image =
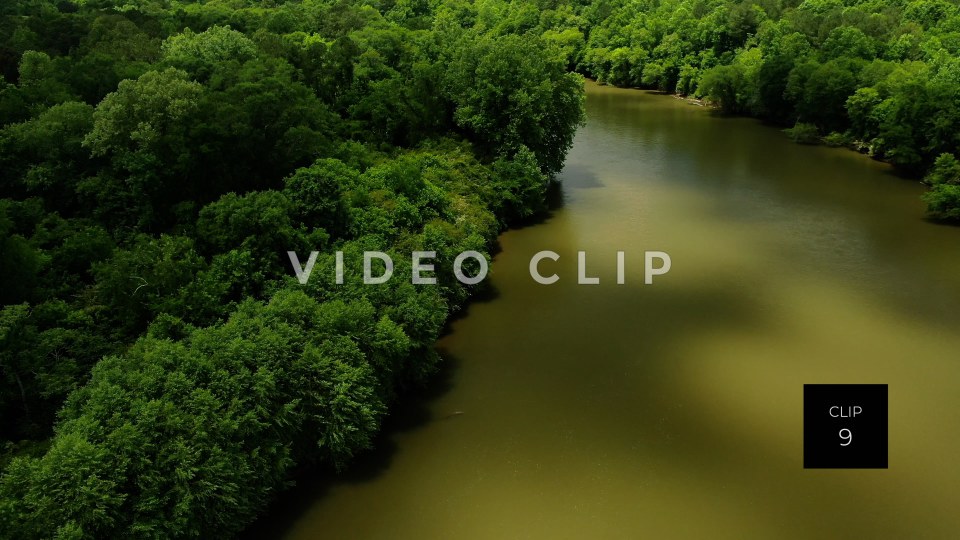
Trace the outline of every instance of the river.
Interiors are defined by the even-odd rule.
[[[437,345],[448,362],[427,397],[399,408],[378,448],[341,479],[312,486],[308,478],[253,530],[283,538],[405,539],[768,538],[853,537],[860,538],[955,537],[959,528],[960,439],[960,230],[924,221],[921,185],[894,176],[888,166],[847,150],[795,145],[776,129],[746,118],[728,118],[668,96],[587,83],[587,125],[579,131],[562,175],[562,202],[542,224],[505,232],[488,277],[497,294],[471,306]],[[803,383],[880,383],[889,385],[889,469],[843,470],[802,468]],[[561,260],[542,262],[543,274],[555,269],[561,280],[551,286],[535,284],[527,271],[531,255],[544,249],[558,252]],[[649,285],[643,283],[643,251],[664,250],[672,259],[672,270]],[[587,272],[601,277],[599,285],[577,285],[577,251],[587,251]],[[626,252],[626,284],[616,284],[616,251]]]

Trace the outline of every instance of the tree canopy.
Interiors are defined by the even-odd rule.
[[[583,116],[582,78],[567,71],[570,39],[542,37],[479,4],[351,1],[225,2],[90,0],[67,2],[17,0],[0,6],[0,187],[0,427],[0,538],[220,538],[241,531],[304,464],[337,471],[371,443],[385,413],[404,388],[425,380],[441,361],[433,347],[446,321],[482,284],[465,286],[452,273],[453,260],[461,251],[487,252],[502,227],[543,211],[549,178],[558,171]],[[364,250],[390,252],[400,274],[410,273],[410,251],[436,251],[437,286],[423,287],[398,279],[371,288],[353,271],[336,285],[334,251],[342,251],[348,268],[360,268]],[[320,251],[310,282],[300,285],[285,253]]]

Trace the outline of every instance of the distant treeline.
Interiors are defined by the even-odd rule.
[[[544,38],[565,47],[570,66],[602,82],[625,86],[638,86],[709,99],[729,113],[754,115],[791,128],[786,131],[796,140],[849,146],[890,162],[907,173],[923,177],[932,188],[925,196],[932,218],[960,220],[960,48],[960,10],[955,0],[595,0],[549,14],[519,3],[508,17],[516,29],[535,26]]]
[[[583,115],[582,77],[569,72],[565,53],[548,39],[498,24],[499,16],[472,2],[231,1],[101,0],[68,1],[20,0],[0,4],[0,285],[0,538],[215,538],[232,536],[252,520],[289,480],[294,467],[311,463],[336,470],[369,445],[388,407],[402,389],[430,375],[439,360],[433,346],[447,319],[474,292],[453,277],[452,259],[467,249],[485,253],[503,226],[542,211],[549,178],[559,170]],[[400,275],[410,275],[409,254],[417,250],[437,251],[437,286],[415,286],[401,279],[364,287],[357,272],[335,285],[333,251],[344,251],[347,267],[357,268],[364,249],[390,252]],[[296,283],[286,251],[322,251],[309,286]]]

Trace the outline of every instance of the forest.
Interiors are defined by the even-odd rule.
[[[884,160],[931,185],[925,199],[933,219],[960,221],[960,9],[948,0],[592,0],[210,0],[10,0],[0,6],[0,392],[0,538],[215,538],[236,536],[306,466],[339,471],[371,444],[392,404],[438,369],[436,341],[448,319],[485,285],[463,286],[451,271],[455,255],[471,249],[489,255],[499,231],[542,214],[549,186],[584,119],[583,75],[613,85],[656,89],[713,102],[725,113],[756,116],[783,127],[798,142],[847,146]],[[366,287],[356,271],[335,285],[334,251],[343,251],[347,268],[360,268],[364,250],[391,253],[397,276],[410,276],[410,252],[437,251],[436,286],[415,286],[403,279]],[[309,284],[299,285],[285,253],[321,251]]]
[[[499,27],[470,4],[405,2],[379,7],[356,2],[48,2],[4,2],[0,66],[6,79],[0,92],[0,121],[2,313],[0,317],[0,466],[0,538],[210,538],[234,536],[306,465],[339,470],[371,442],[393,400],[432,373],[440,359],[433,346],[449,315],[460,309],[476,288],[456,281],[451,266],[457,253],[473,249],[487,255],[497,232],[542,210],[550,177],[559,170],[583,114],[582,78],[568,71],[564,56],[540,37]],[[355,272],[335,285],[333,252],[342,250],[348,267],[357,268],[365,250],[386,251],[397,262],[396,274],[410,276],[409,252],[435,250],[437,286],[418,286],[397,278],[381,286],[364,286]],[[308,286],[298,284],[286,251],[322,251]]]

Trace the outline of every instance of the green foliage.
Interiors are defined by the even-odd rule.
[[[214,26],[197,35],[188,28],[182,33],[172,36],[163,42],[161,51],[164,62],[176,68],[182,69],[198,80],[206,80],[216,72],[236,70],[239,65],[255,57],[257,53],[255,44],[242,33],[226,27]]]
[[[5,172],[5,193],[42,196],[51,208],[64,211],[76,210],[72,192],[78,177],[85,175],[90,169],[89,151],[82,146],[82,142],[93,126],[93,107],[80,102],[66,102],[47,109],[31,120],[8,126],[0,132],[0,143],[5,151],[0,161]]]
[[[193,115],[198,113],[204,89],[200,84],[189,80],[185,72],[169,68],[163,71],[151,71],[136,79],[121,82],[117,91],[108,95],[96,108],[93,127],[82,143],[94,156],[108,159],[110,166],[97,181],[81,188],[94,200],[117,201],[104,210],[129,215],[141,225],[149,225],[156,217],[155,202],[169,203],[170,184],[188,173],[196,164],[196,151],[189,139]]]
[[[851,58],[874,59],[877,54],[877,47],[873,40],[866,35],[863,31],[856,27],[840,26],[831,31],[821,47],[821,53],[825,60],[831,60],[845,57]]]
[[[210,252],[217,253],[228,250],[232,247],[240,246],[253,249],[262,255],[268,255],[279,246],[303,247],[296,245],[293,236],[296,232],[290,221],[291,203],[282,193],[271,191],[249,193],[242,196],[231,193],[226,194],[217,201],[206,206],[201,210],[197,223],[197,236]]]
[[[729,113],[736,113],[745,112],[745,100],[741,93],[742,89],[743,72],[738,66],[728,65],[714,66],[704,73],[699,84],[699,92],[709,99],[718,103],[722,110]]]
[[[29,50],[23,53],[19,66],[19,84],[33,110],[38,112],[44,108],[73,98],[68,85],[62,81],[58,64],[64,63],[56,61],[44,52]]]
[[[546,43],[525,36],[507,35],[502,37],[467,37],[456,44],[444,83],[444,92],[455,105],[454,118],[457,124],[472,133],[490,154],[513,157],[524,144],[536,157],[543,171],[548,174],[559,173],[565,153],[571,145],[574,131],[584,120],[580,77],[565,71],[565,64],[556,56],[543,55]]]
[[[135,240],[129,249],[117,250],[112,257],[93,266],[97,296],[104,305],[111,306],[110,314],[118,326],[132,331],[143,326],[154,316],[160,313],[169,313],[182,316],[187,314],[183,290],[206,265],[195,251],[191,238],[163,235],[156,239],[142,234]]]
[[[335,159],[319,160],[309,167],[299,169],[292,175],[285,179],[284,193],[293,206],[293,213],[304,225],[321,228],[336,236],[342,236],[349,229],[348,204],[345,198],[345,192],[357,185],[358,171]]]
[[[188,340],[177,342],[147,337],[139,341],[125,358],[109,357],[99,363],[89,384],[72,396],[63,412],[59,432],[50,450],[39,460],[16,460],[3,480],[3,491],[16,497],[16,529],[25,533],[74,528],[87,537],[113,537],[119,534],[141,537],[223,537],[237,531],[269,498],[296,460],[323,456],[340,465],[356,451],[368,446],[385,408],[375,395],[372,369],[354,342],[334,339],[340,331],[352,331],[357,339],[375,339],[377,326],[351,312],[351,306],[337,303],[318,304],[300,291],[279,293],[267,306],[247,302],[222,326],[193,331]]]
[[[931,185],[931,190],[924,194],[923,199],[928,205],[928,211],[931,217],[942,220],[960,220],[960,163],[954,155],[944,153],[938,157],[930,173],[926,176],[925,181]]]
[[[952,184],[960,184],[960,163],[954,155],[944,153],[938,157],[932,169],[924,180],[930,185],[934,186]]]
[[[836,147],[849,146],[852,142],[849,137],[842,133],[836,132],[832,132],[826,136],[822,138],[822,142],[826,145],[832,147]]]
[[[531,151],[525,147],[521,147],[514,160],[501,159],[494,163],[493,168],[496,176],[495,183],[499,198],[494,208],[497,214],[504,216],[509,220],[522,220],[545,210],[545,197],[549,179],[538,169],[536,158]]]
[[[358,2],[192,2],[89,0],[55,4],[41,0],[1,7],[0,68],[6,80],[0,83],[0,321],[0,538],[229,538],[251,521],[300,466],[312,464],[338,471],[370,444],[388,407],[408,386],[422,382],[441,360],[433,346],[450,314],[462,308],[479,285],[466,287],[453,277],[453,259],[465,249],[486,253],[502,226],[540,213],[551,174],[558,172],[583,114],[582,78],[567,71],[585,47],[585,24],[569,5],[540,12],[531,3],[399,2],[376,7]],[[359,271],[364,250],[386,251],[394,257],[396,278],[380,287],[365,286]],[[411,251],[436,251],[436,287],[410,284]],[[308,285],[295,281],[286,252],[321,251]],[[347,270],[344,284],[334,283],[334,250],[343,251]]]
[[[794,126],[783,131],[795,142],[803,144],[815,144],[820,141],[820,136],[818,128],[813,124],[799,122]]]
[[[953,221],[960,220],[960,185],[952,184],[946,184],[933,187],[930,191],[924,194],[923,199],[928,205],[928,211],[931,216],[936,219]]]
[[[799,117],[827,130],[839,130],[844,128],[846,123],[844,118],[847,99],[855,92],[857,85],[857,65],[848,59],[831,60],[823,64],[811,64],[811,70],[804,83],[802,94],[796,107]]]
[[[116,92],[107,96],[94,113],[94,126],[84,142],[94,156],[110,156],[120,169],[135,173],[157,168],[175,166],[184,167],[174,158],[190,149],[184,143],[184,134],[190,123],[190,115],[196,111],[203,89],[199,83],[189,81],[185,72],[169,68],[163,71],[153,71],[145,74],[134,81],[123,81]]]

